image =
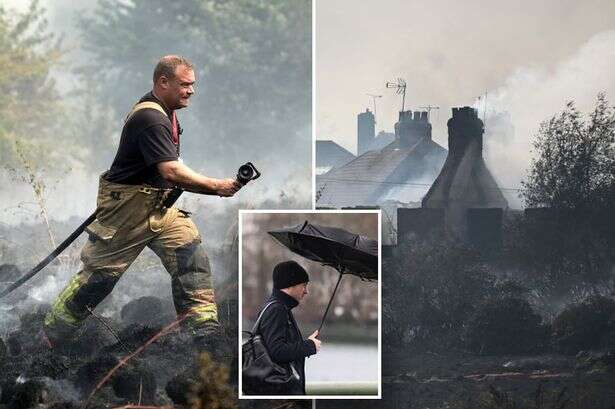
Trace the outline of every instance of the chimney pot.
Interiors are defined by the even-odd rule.
[[[425,115],[424,117],[425,112],[408,110],[408,111],[399,112],[399,120],[395,125],[395,130],[396,140],[399,146],[408,147],[423,139],[431,140],[431,125]]]
[[[472,118],[478,118],[477,112],[474,108],[467,106],[465,106],[461,108],[460,107],[458,113],[464,115],[465,117]]]

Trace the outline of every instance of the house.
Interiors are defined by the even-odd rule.
[[[316,176],[316,186],[317,206],[322,207],[369,206],[379,205],[387,201],[408,202],[419,202],[427,191],[437,176],[446,158],[447,151],[432,140],[432,128],[426,112],[403,111],[399,113],[399,119],[395,126],[395,137],[393,141],[381,149],[365,152],[343,166],[335,168]]]

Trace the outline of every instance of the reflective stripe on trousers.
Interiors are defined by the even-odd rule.
[[[70,336],[89,314],[88,308],[94,309],[111,291],[126,270],[147,245],[158,255],[171,277],[173,298],[178,315],[187,312],[192,314],[186,321],[186,325],[197,327],[209,322],[217,322],[217,309],[214,296],[213,282],[209,260],[201,242],[201,238],[195,225],[189,217],[175,208],[160,209],[159,205],[166,192],[147,187],[122,185],[110,183],[101,178],[98,197],[97,220],[87,227],[89,238],[81,253],[83,267],[56,299],[45,319],[46,332],[63,336]]]

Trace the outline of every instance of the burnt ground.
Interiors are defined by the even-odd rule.
[[[44,313],[50,307],[46,305],[20,317],[21,327],[7,335],[3,341],[6,353],[0,355],[0,407],[14,408],[47,407],[54,405],[67,406],[83,402],[92,392],[97,384],[121,359],[137,349],[161,329],[163,325],[156,325],[151,322],[143,324],[129,321],[121,322],[105,319],[89,318],[73,343],[65,343],[50,349],[40,334]],[[181,373],[197,372],[195,365],[197,353],[206,349],[196,347],[190,335],[177,330],[170,333],[151,345],[121,368],[94,396],[89,407],[112,407],[137,402],[160,405],[171,404],[172,400],[165,391],[165,387],[173,383],[173,377]],[[144,297],[129,304],[130,308],[146,310],[151,308],[152,297]],[[229,350],[216,355],[220,361],[229,364],[232,358]]]
[[[317,409],[370,408],[374,407],[390,409],[459,408],[497,408],[508,409],[517,408],[602,409],[615,408],[615,355],[604,352],[583,352],[575,356],[556,355],[514,356],[480,356],[454,352],[442,354],[430,353],[413,353],[398,351],[382,354],[382,400],[378,402],[367,400],[318,400]]]
[[[135,351],[176,317],[162,315],[164,322],[154,320],[151,312],[161,310],[162,300],[151,297],[142,297],[127,304],[122,311],[121,318],[115,319],[89,317],[74,341],[50,349],[41,336],[40,330],[48,305],[41,305],[21,315],[19,328],[0,337],[0,409],[55,408],[82,408],[98,384],[120,360]],[[198,361],[199,352],[210,352],[215,363],[226,368],[236,368],[236,327],[234,323],[224,323],[220,336],[209,342],[196,342],[191,334],[177,328],[150,345],[120,368],[89,400],[88,408],[116,408],[131,404],[135,404],[181,408],[188,408],[192,391],[214,390],[237,396],[236,389],[237,370],[230,370],[228,382],[216,369],[209,378]],[[257,405],[241,404],[243,408],[267,407],[267,401]],[[231,407],[237,407],[239,403],[234,398]],[[288,408],[301,406],[289,404]],[[223,318],[227,313],[220,311]],[[134,318],[139,316],[141,323]]]

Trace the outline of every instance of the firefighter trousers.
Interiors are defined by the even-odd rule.
[[[161,209],[160,205],[168,191],[141,185],[124,185],[107,182],[103,176],[100,181],[97,203],[97,219],[86,228],[89,238],[81,253],[82,268],[72,279],[56,299],[45,319],[45,332],[52,338],[70,337],[91,312],[111,291],[122,275],[146,246],[156,253],[171,277],[173,301],[178,314],[190,314],[184,323],[198,332],[201,327],[217,322],[217,309],[214,298],[213,283],[209,260],[201,242],[201,238],[195,225],[186,213],[175,208]]]

